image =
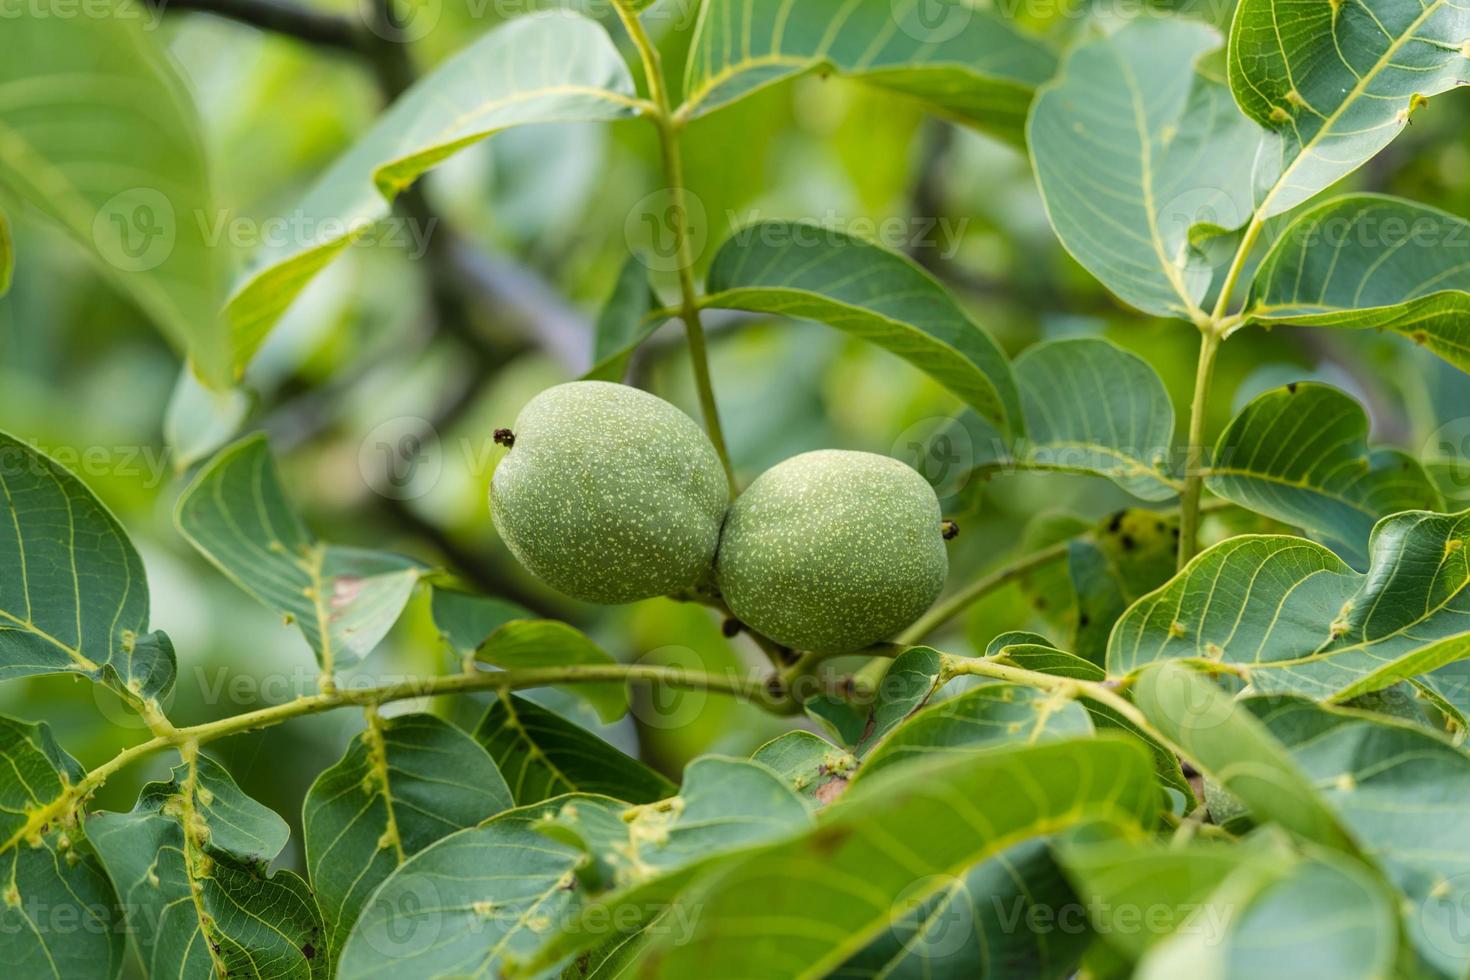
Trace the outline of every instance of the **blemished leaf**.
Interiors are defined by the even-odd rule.
[[[18,10],[6,20],[6,56],[0,64],[0,85],[8,94],[0,108],[0,183],[57,224],[93,258],[101,272],[137,305],[180,350],[188,352],[205,382],[222,388],[231,381],[229,339],[218,315],[226,287],[225,253],[204,231],[215,214],[200,123],[186,87],[156,33],[147,32],[137,10],[130,16],[121,3],[103,2],[89,16],[72,17]]]
[[[1091,734],[1094,729],[1085,708],[1075,700],[1034,688],[1004,683],[986,684],[920,710],[894,728],[868,752],[853,783],[858,786],[888,767],[942,754],[960,754],[1013,743],[1032,744],[1046,740],[1076,738]]]
[[[522,15],[488,32],[426,76],[407,92],[324,174],[291,213],[305,233],[263,252],[229,301],[227,312],[238,369],[248,363],[284,310],[317,273],[353,243],[369,235],[390,214],[392,201],[422,174],[467,147],[505,129],[524,124],[623,119],[636,115],[635,89],[626,65],[603,28],[590,19],[559,10]],[[415,235],[435,234],[438,229],[419,228]]]
[[[1357,849],[1343,824],[1319,796],[1312,781],[1259,720],[1200,673],[1178,664],[1163,664],[1146,670],[1139,679],[1135,700],[1148,719],[1193,762],[1246,805],[1258,817],[1271,820],[1309,840],[1352,853]]]
[[[623,753],[594,734],[525,699],[502,692],[491,704],[472,734],[485,747],[508,784],[516,803],[523,806],[567,793],[580,792],[600,794],[634,803],[649,803],[670,796],[675,788],[666,778]]]
[[[1071,647],[1079,657],[1099,665],[1105,661],[1108,638],[1115,623],[1135,601],[1171,579],[1177,567],[1178,521],[1175,515],[1131,508],[1114,514],[1096,527],[1090,535],[1074,539],[1068,546],[1067,572],[1077,601],[1077,618]]]
[[[388,977],[456,976],[480,970],[490,975],[534,973],[607,939],[612,921],[620,932],[638,929],[661,910],[647,903],[623,904],[625,897],[649,895],[644,886],[665,881],[681,884],[696,867],[806,828],[811,819],[806,805],[768,767],[742,760],[705,756],[689,764],[679,796],[649,805],[631,807],[605,797],[577,794],[506,813],[472,829],[447,837],[408,861],[376,894],[349,939],[340,968],[345,977],[367,970]],[[593,898],[620,911],[596,925],[579,917]]]
[[[832,802],[845,790],[858,766],[857,757],[813,733],[804,731],[792,731],[765,743],[752,755],[751,760],[772,767],[810,806],[819,807]]]
[[[1251,322],[1321,327],[1391,330],[1415,341],[1462,370],[1470,372],[1470,266],[1464,262],[1464,250],[1470,247],[1470,221],[1422,204],[1380,195],[1357,195],[1332,199],[1301,213],[1280,236],[1257,268],[1245,310]]]
[[[1255,196],[1260,219],[1286,212],[1356,169],[1389,143],[1406,125],[1427,98],[1470,81],[1470,63],[1462,47],[1470,32],[1470,10],[1453,0],[1365,5],[1302,5],[1269,0],[1241,0],[1231,28],[1228,55],[1228,82],[1241,111],[1272,133],[1256,158]]]
[[[354,738],[341,760],[318,777],[305,798],[302,826],[309,878],[323,917],[328,950],[338,955],[349,931],[374,890],[402,863],[434,842],[464,828],[474,826],[515,805],[508,788],[486,751],[465,733],[432,715],[416,714],[386,719],[370,719],[368,729]]]
[[[1469,512],[1455,515],[1410,512],[1383,519],[1373,532],[1368,571],[1360,575],[1325,547],[1300,538],[1265,535],[1240,535],[1204,551],[1167,585],[1134,604],[1114,628],[1106,663],[1110,676],[1122,677],[1158,661],[1179,660],[1223,666],[1247,679],[1258,693],[1293,693],[1341,702],[1394,684],[1470,655],[1466,618],[1470,608]]]
[[[547,620],[514,620],[496,629],[477,650],[476,657],[479,661],[504,669],[586,665],[611,665],[617,663],[614,658],[581,632],[565,623]],[[629,705],[627,683],[569,685],[568,690],[592,705],[604,723],[612,723],[627,714]]]
[[[1285,748],[1338,819],[1407,899],[1402,908],[1402,924],[1421,959],[1445,976],[1461,976],[1470,966],[1470,937],[1464,932],[1465,910],[1470,900],[1470,859],[1457,843],[1465,831],[1466,814],[1470,812],[1470,756],[1415,725],[1330,709],[1295,699],[1251,698],[1242,703]]]
[[[970,318],[932,275],[906,257],[837,230],[801,222],[767,221],[739,228],[718,252],[709,271],[704,307],[742,310],[818,321],[892,351],[932,377],[1004,432],[1019,434],[1024,426],[1019,397],[1009,361],[995,340]]]
[[[1238,111],[1224,83],[1198,70],[1198,60],[1221,44],[1216,30],[1196,21],[1141,17],[1112,33],[1081,44],[1066,58],[1056,79],[1041,88],[1031,110],[1026,135],[1049,220],[1069,253],[1123,301],[1149,314],[1197,319],[1214,271],[1191,239],[1196,226],[1230,229],[1245,223],[1251,212],[1250,166],[1262,132]]]
[[[513,620],[532,620],[536,615],[524,607],[508,600],[477,595],[435,585],[432,591],[431,614],[435,625],[444,641],[462,658],[472,657],[485,641],[497,630]]]
[[[131,813],[93,814],[87,829],[120,898],[130,932],[147,975],[214,978],[248,975],[270,980],[318,980],[328,975],[322,924],[313,896],[303,880],[287,870],[268,875],[265,870],[287,839],[287,826],[278,816],[244,795],[225,771],[204,757],[196,757],[175,769],[172,781],[146,785]]]
[[[246,592],[300,628],[325,673],[357,663],[373,650],[395,623],[426,569],[415,561],[395,555],[327,544],[316,539],[304,526],[287,501],[265,438],[253,435],[219,452],[178,499],[175,518],[179,531],[202,554]]]
[[[914,0],[744,0],[712,0],[702,5],[686,71],[684,116],[700,116],[780,81],[811,72],[842,75],[915,98],[942,115],[985,130],[1019,144],[1025,112],[1035,87],[1054,75],[1057,56],[1043,41],[1025,34],[999,12],[968,5],[947,6],[939,18]]]
[[[1080,908],[1076,896],[1056,863],[1045,840],[1028,840],[1013,846],[953,878],[945,888],[899,916],[872,944],[827,975],[833,980],[933,980],[939,978],[985,977],[989,980],[1061,980],[1074,974],[1083,951],[1095,936],[1073,913]]]
[[[171,691],[176,675],[175,654],[167,635],[149,631],[149,593],[144,567],[125,531],[104,504],[60,464],[12,436],[0,432],[0,679],[58,672],[76,672],[115,689],[130,701],[157,702]]]
[[[1369,421],[1365,411],[1354,398],[1331,386],[1302,382],[1267,391],[1249,403],[1221,434],[1206,472],[1206,486],[1212,492],[1246,508],[1308,531],[1355,565],[1365,564],[1369,537],[1378,519],[1407,510],[1441,510],[1444,500],[1419,461],[1396,449],[1372,449],[1368,444]]]
[[[670,914],[686,913],[695,917],[688,935],[657,937],[639,963],[648,978],[702,976],[716,980],[762,976],[823,976],[888,931],[896,911],[905,912],[944,889],[969,868],[1019,842],[1057,829],[1064,823],[1094,819],[1130,826],[1153,821],[1158,794],[1145,751],[1114,736],[964,755],[895,768],[829,806],[815,829],[772,845],[704,877],[678,898]]]
[[[650,281],[648,268],[639,256],[630,256],[622,267],[612,294],[605,304],[596,323],[593,348],[593,366],[584,377],[590,380],[621,382],[634,352],[660,325],[663,320],[649,315],[660,305]]]
[[[914,647],[904,651],[890,664],[875,690],[871,705],[865,710],[851,701],[827,693],[805,701],[806,711],[826,724],[841,743],[862,755],[902,721],[924,706],[945,681],[942,658],[938,651],[928,647]]]
[[[1015,463],[1028,468],[1081,473],[1106,477],[1139,499],[1158,501],[1174,499],[1183,485],[1172,469],[1174,414],[1169,395],[1156,371],[1142,359],[1101,338],[1081,338],[1043,343],[1030,348],[1015,361],[1014,369],[1023,404],[1028,438]]]
[[[80,825],[70,813],[50,813],[48,808],[65,797],[83,776],[82,768],[56,744],[49,727],[0,716],[0,763],[8,777],[0,780],[0,875],[5,897],[0,904],[0,957],[17,976],[111,980],[121,969],[126,943],[114,891]]]

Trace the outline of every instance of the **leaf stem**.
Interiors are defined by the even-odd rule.
[[[1031,572],[1066,557],[1073,539],[1068,539],[1033,553],[981,577],[938,603],[900,635],[898,643],[906,645],[916,644],[981,598],[1023,577]]]
[[[614,3],[614,7],[642,62],[652,104],[648,116],[658,128],[663,168],[667,179],[681,298],[679,313],[685,324],[694,377],[706,429],[719,457],[732,493],[739,491],[719,416],[710,373],[706,340],[700,316],[700,304],[693,274],[694,258],[688,232],[689,210],[679,139],[682,123],[675,116],[665,82],[660,55],[636,13],[621,3]]]
[[[1205,420],[1216,358],[1222,338],[1213,322],[1200,329],[1201,344],[1191,406],[1186,455],[1186,477],[1180,505],[1180,537],[1178,551],[1177,567],[1182,570],[1197,552],[1200,505],[1203,487],[1205,449],[1203,445]]]

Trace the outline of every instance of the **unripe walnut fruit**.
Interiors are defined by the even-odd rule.
[[[936,494],[920,474],[898,460],[867,453],[829,450],[798,455],[765,472],[733,503],[728,514],[716,564],[718,586],[734,615],[754,630],[789,647],[821,653],[847,653],[888,638],[916,620],[941,593],[948,569],[942,517]]]
[[[719,457],[700,427],[674,406],[640,389],[604,382],[580,381],[549,388],[527,403],[510,432],[497,432],[497,440],[511,447],[493,475],[490,495],[491,515],[497,530],[517,559],[542,581],[568,596],[604,604],[624,603],[690,589],[708,582],[728,500],[728,487]]]

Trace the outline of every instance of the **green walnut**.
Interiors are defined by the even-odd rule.
[[[717,582],[726,603],[739,620],[765,636],[792,648],[827,654],[850,652],[891,637],[918,618],[937,599],[947,576],[946,529],[934,491],[919,473],[897,460],[868,453],[818,450],[791,458],[762,474],[730,507],[716,562]]]
[[[639,389],[612,383],[585,381],[560,385],[538,394],[521,412],[512,431],[498,430],[496,440],[511,447],[494,473],[490,493],[491,514],[497,530],[517,559],[539,579],[566,595],[592,602],[615,604],[675,593],[708,583],[730,492],[716,449],[695,422],[672,405]]]

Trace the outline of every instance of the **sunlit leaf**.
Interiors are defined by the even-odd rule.
[[[179,497],[175,519],[180,532],[207,558],[244,590],[300,628],[325,672],[352,665],[372,651],[397,620],[425,569],[417,562],[391,554],[330,545],[316,539],[301,522],[285,497],[265,438],[252,435],[217,454]]]
[[[1108,653],[1108,673],[1120,677],[1156,661],[1178,659],[1225,665],[1246,678],[1261,693],[1296,693],[1342,701],[1376,690],[1470,655],[1467,615],[1470,611],[1470,557],[1465,546],[1470,537],[1470,514],[1448,515],[1409,512],[1384,519],[1374,530],[1367,574],[1357,573],[1326,548],[1296,537],[1247,535],[1231,538],[1197,556],[1174,581],[1136,603],[1115,627]]]
[[[1030,687],[999,683],[984,685],[929,706],[909,717],[876,743],[864,760],[853,783],[864,784],[872,775],[892,766],[942,754],[958,754],[1015,743],[1032,744],[1046,740],[1089,735],[1094,728],[1084,707],[1072,699]]]
[[[826,810],[816,829],[764,849],[698,881],[674,906],[696,915],[691,935],[658,937],[641,959],[642,975],[651,978],[701,976],[713,979],[761,976],[820,976],[839,966],[889,929],[896,911],[905,912],[948,887],[971,866],[1015,844],[1075,820],[1099,819],[1129,825],[1152,821],[1157,794],[1147,756],[1141,748],[1111,737],[965,755],[897,768],[848,793]]]
[[[1228,54],[1229,85],[1242,111],[1275,135],[1260,148],[1254,180],[1258,215],[1263,218],[1288,211],[1359,167],[1395,137],[1427,98],[1470,81],[1470,62],[1462,48],[1470,32],[1470,10],[1454,0],[1360,4],[1300,4],[1269,0],[1241,0],[1231,29]]]
[[[1040,89],[1028,122],[1028,143],[1047,212],[1064,246],[1079,262],[1123,300],[1147,313],[1196,320],[1213,276],[1212,266],[1195,246],[1191,236],[1196,226],[1230,229],[1245,223],[1251,211],[1250,166],[1262,132],[1238,111],[1224,83],[1198,69],[1198,61],[1221,44],[1216,30],[1196,21],[1142,17],[1078,47],[1065,59],[1057,79]]]
[[[306,863],[324,922],[328,947],[335,956],[374,889],[409,858],[432,843],[456,831],[475,825],[514,806],[509,790],[487,753],[471,737],[432,715],[418,714],[370,721],[369,727],[352,741],[342,759],[318,777],[305,798],[303,820]]]
[[[1094,939],[1073,891],[1051,855],[1047,840],[1031,840],[1015,845],[952,879],[949,885],[898,918],[870,946],[827,975],[834,980],[934,980],[940,978],[984,977],[990,980],[1043,980],[1073,976],[1084,948]]]
[[[157,34],[145,30],[144,18],[121,2],[104,1],[83,16],[58,16],[38,10],[14,10],[5,23],[7,57],[0,61],[0,87],[6,94],[0,105],[0,183],[58,224],[93,257],[102,271],[182,350],[188,351],[205,381],[223,387],[232,379],[228,338],[217,313],[225,292],[226,252],[205,232],[215,214],[200,124],[189,94]]]
[[[0,780],[0,875],[4,899],[0,904],[0,958],[19,977],[88,978],[111,980],[119,974],[125,950],[125,938],[114,890],[73,812],[52,813],[55,801],[64,800],[83,775],[81,767],[57,745],[47,725],[26,723],[0,715],[0,763],[7,777]]]
[[[1251,321],[1265,324],[1282,323],[1302,326],[1392,330],[1422,345],[1459,368],[1470,372],[1470,265],[1464,261],[1464,250],[1470,247],[1470,222],[1432,207],[1376,194],[1335,198],[1302,213],[1278,238],[1256,271],[1246,309]]]
[[[686,71],[684,115],[702,115],[777,82],[810,72],[840,74],[919,99],[934,111],[1019,143],[1021,125],[1034,88],[1055,73],[1056,55],[1040,40],[1023,34],[1000,13],[966,4],[946,5],[939,16],[915,0],[710,0],[702,5]]]
[[[149,590],[143,565],[128,536],[107,508],[73,475],[55,461],[13,437],[0,433],[0,678],[73,671],[109,685],[133,701],[158,701],[171,691],[177,672],[173,647],[164,633],[149,633]]]
[[[473,733],[476,740],[483,745],[507,781],[515,801],[522,806],[570,792],[597,793],[634,803],[647,803],[670,796],[674,789],[667,779],[586,730],[525,699],[503,693],[492,702]]]
[[[626,65],[600,24],[568,12],[548,11],[517,18],[489,32],[424,77],[402,97],[322,177],[292,211],[293,223],[303,231],[259,255],[251,272],[231,297],[227,311],[238,369],[247,364],[287,306],[322,268],[349,246],[369,235],[390,213],[392,200],[424,173],[461,150],[504,129],[524,124],[629,118],[637,113],[633,84]],[[414,229],[416,234],[434,234],[436,229]]]
[[[709,272],[705,307],[745,310],[819,321],[892,351],[943,384],[1001,430],[1019,433],[1023,425],[1019,398],[1009,362],[995,340],[969,317],[936,279],[909,258],[836,230],[805,223],[770,221],[739,228],[718,252]]]
[[[1355,564],[1364,564],[1369,537],[1379,518],[1406,510],[1441,510],[1444,500],[1418,460],[1394,449],[1371,449],[1367,442],[1369,421],[1366,413],[1354,398],[1332,387],[1315,383],[1299,383],[1265,392],[1247,405],[1220,436],[1205,479],[1210,491],[1251,510],[1306,530]]]
[[[199,757],[176,768],[171,782],[145,785],[134,810],[125,814],[93,814],[87,828],[125,910],[128,926],[148,975],[212,978],[218,980],[242,974],[275,980],[318,980],[328,975],[320,915],[307,884],[289,870],[267,875],[266,868],[287,840],[287,826],[279,817],[242,793],[225,771],[206,758]]]

